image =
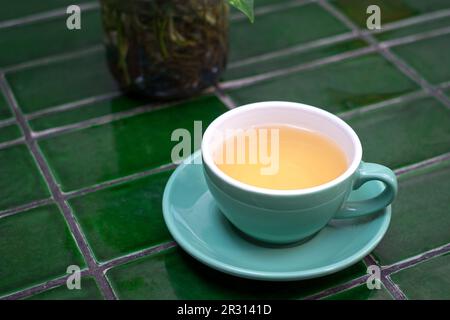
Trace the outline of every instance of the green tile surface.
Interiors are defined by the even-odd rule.
[[[66,285],[62,285],[42,292],[31,296],[26,299],[29,300],[99,300],[104,299],[95,281],[92,277],[82,277],[81,280],[81,289],[75,289],[69,290]]]
[[[117,86],[107,67],[105,52],[102,50],[96,52],[84,55],[71,59],[38,66],[7,74],[7,78],[19,104],[25,113],[36,111],[90,97],[103,94],[117,90]]]
[[[211,97],[205,97],[160,110],[112,122],[107,124],[73,132],[40,141],[39,143],[56,177],[64,191],[71,190],[96,184],[108,180],[150,169],[171,162],[171,148],[179,142],[171,142],[171,133],[178,128],[184,128],[189,130],[193,138],[194,121],[202,121],[204,130],[213,119],[227,110],[217,98]]]
[[[382,24],[396,21],[436,11],[450,8],[450,2],[446,0],[377,0],[332,0],[331,2],[361,27],[366,28],[366,22],[368,15],[366,12],[368,5],[376,5],[380,7]]]
[[[30,15],[37,14],[48,11],[63,8],[65,13],[65,8],[70,5],[75,4],[79,5],[90,1],[88,0],[56,0],[36,1],[32,1],[20,0],[18,1],[6,1],[2,2],[2,9],[0,12],[0,21],[15,19],[25,17]]]
[[[5,127],[0,127],[0,143],[12,140],[14,140],[21,137],[23,135],[22,134],[19,128],[16,124],[11,124],[13,125],[3,126]]]
[[[450,271],[450,254],[448,253],[444,255],[437,257],[396,273],[391,276],[392,280],[399,285],[400,288],[409,299],[425,299],[446,300],[450,299],[450,279],[448,275]]]
[[[71,53],[75,50],[86,48],[100,43],[102,39],[100,16],[99,10],[82,12],[81,25],[81,30],[71,30],[67,29],[66,22],[67,16],[65,16],[9,28],[0,29],[0,46],[5,49],[0,51],[0,67],[8,66],[53,55],[65,53]],[[24,46],[23,43],[34,43],[30,46]]]
[[[172,171],[168,171],[93,193],[69,201],[77,219],[89,242],[97,259],[103,261],[121,256],[171,240],[163,219],[161,206],[164,187]]]
[[[328,287],[335,286],[365,273],[365,267],[362,262],[333,275],[311,280],[287,282],[269,282],[249,280],[223,274],[201,264],[177,248],[174,248],[112,269],[106,273],[120,299],[240,299],[292,299],[301,298],[315,293]]]
[[[50,197],[49,192],[43,178],[38,170],[38,168],[27,148],[25,145],[17,145],[0,150],[0,188],[1,192],[0,203],[0,210],[18,206],[28,203],[34,200],[38,200]]]
[[[68,228],[62,215],[54,205],[41,207],[6,217],[0,218],[0,232],[2,239],[0,243],[0,296],[28,287],[65,275],[68,266],[73,265],[84,267],[84,261]]]
[[[417,89],[417,85],[398,71],[395,67],[378,55],[370,54],[322,66],[309,70],[267,80],[242,88],[229,91],[230,95],[239,105],[254,102],[267,100],[278,101],[292,101],[304,103],[319,107],[332,112],[341,112],[394,97]]]
[[[0,14],[0,66],[18,104],[34,134],[46,132],[45,136],[35,135],[37,143],[62,193],[83,189],[76,197],[70,195],[67,202],[95,259],[102,264],[121,257],[171,241],[162,217],[161,198],[171,170],[133,178],[119,183],[113,181],[170,163],[172,148],[179,142],[170,140],[172,131],[182,127],[192,133],[195,120],[203,121],[203,131],[210,122],[227,109],[219,99],[209,94],[164,106],[150,99],[118,95],[118,87],[107,66],[105,51],[101,48],[102,38],[100,10],[96,8],[82,12],[82,30],[67,31],[65,9],[69,4],[96,3],[88,0],[69,1],[65,0],[28,1],[4,1]],[[309,68],[250,83],[226,91],[237,105],[266,100],[283,100],[307,103],[338,114],[353,127],[360,137],[364,148],[364,160],[381,163],[394,169],[403,168],[450,152],[450,108],[428,94],[405,102],[383,103],[422,89],[377,52],[343,59],[336,56],[367,48],[368,44],[357,37],[341,40],[351,32],[341,21],[315,1],[275,0],[255,0],[256,16],[254,25],[233,8],[230,24],[230,46],[228,70],[222,77],[223,81],[246,79],[303,65]],[[34,159],[25,143],[7,147],[8,142],[24,137],[5,99],[0,91],[0,183],[0,297],[64,276],[70,264],[87,267],[62,214],[54,204],[17,212],[11,210],[37,200],[50,199],[51,195]],[[272,298],[300,299],[351,281],[365,274],[366,268],[363,262],[332,275],[312,280],[279,283],[245,280],[218,272],[198,262],[178,248],[171,248],[109,269],[106,274],[120,299],[195,299]],[[372,254],[381,266],[391,265],[450,243],[450,199],[450,159],[400,174],[399,195],[394,204],[391,224],[385,237]],[[449,0],[327,0],[330,4],[365,30],[368,5],[375,4],[381,7],[382,26],[392,22],[399,22],[400,27],[372,34],[381,42],[438,31],[443,34],[390,47],[396,55],[450,98],[450,71],[449,66],[450,36],[446,30],[450,25],[450,19],[444,16],[450,8]],[[448,283],[449,255],[444,254],[390,275],[393,281],[411,299],[449,299]],[[89,272],[82,280],[82,290],[68,290],[64,284],[26,298],[40,300],[81,299],[103,299],[104,294]],[[370,300],[393,299],[386,287],[372,291],[363,284],[327,297],[334,300]],[[56,8],[49,17],[30,22],[21,19],[36,14],[44,16]],[[104,182],[112,184],[102,189],[88,189]],[[49,58],[66,54],[66,58],[53,60]]]
[[[450,221],[449,217],[450,199],[448,191],[450,187],[450,162],[448,161],[429,168],[420,170],[400,177],[399,182],[399,192],[397,200],[393,203],[393,210],[392,221],[387,233],[374,252],[383,265],[388,265],[406,259],[450,242]]]
[[[385,288],[383,285],[380,289],[370,289],[364,284],[353,288],[346,290],[325,298],[325,300],[392,300],[393,298]]]
[[[393,48],[392,51],[397,54],[402,58],[417,71],[427,80],[434,84],[450,80],[450,68],[448,67],[450,63],[450,56],[448,53],[450,50],[450,33],[442,36],[432,38]],[[434,48],[431,51],[430,48]]]
[[[234,61],[262,54],[268,52],[278,50],[297,44],[310,41],[319,38],[330,36],[348,31],[346,27],[334,17],[320,7],[316,4],[308,4],[268,14],[257,16],[258,23],[251,24],[245,19],[230,23],[230,61]],[[308,30],[308,32],[286,32],[286,30]]]
[[[380,163],[393,168],[397,168],[419,162],[450,151],[450,110],[433,98],[423,98],[418,100],[388,106],[384,108],[372,111],[351,118],[345,121],[355,129],[363,145],[363,157],[365,161]]]

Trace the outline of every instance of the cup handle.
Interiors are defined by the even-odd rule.
[[[382,165],[371,163],[367,163],[361,162],[361,164],[357,171],[356,178],[353,188],[354,190],[360,188],[365,183],[372,180],[378,180],[383,182],[386,187],[381,194],[373,198],[360,201],[349,201],[345,202],[340,210],[334,218],[335,219],[342,219],[353,218],[368,215],[376,212],[392,203],[397,193],[398,188],[397,181],[395,174],[392,170]]]

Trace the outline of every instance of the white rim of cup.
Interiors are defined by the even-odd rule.
[[[284,195],[288,196],[309,194],[321,191],[334,186],[345,180],[355,172],[359,166],[362,158],[362,148],[361,143],[357,135],[349,125],[337,116],[322,109],[301,103],[280,101],[268,101],[266,102],[260,102],[244,105],[231,110],[216,118],[207,128],[203,136],[201,147],[201,151],[204,165],[206,165],[218,176],[227,183],[233,186],[250,192],[271,195]],[[213,160],[212,153],[209,143],[205,143],[218,125],[239,114],[245,113],[257,109],[267,109],[279,106],[285,107],[313,113],[327,118],[338,125],[342,129],[347,132],[351,139],[354,149],[354,156],[349,166],[346,171],[336,178],[324,184],[317,186],[308,188],[287,190],[281,190],[258,187],[241,182],[227,175],[219,169]]]

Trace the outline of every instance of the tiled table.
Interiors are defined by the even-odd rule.
[[[133,100],[119,93],[105,63],[97,2],[82,1],[82,31],[68,31],[65,26],[65,8],[73,0],[19,1],[0,1],[0,298],[58,299],[261,298],[394,299],[450,299],[450,86],[450,2],[446,0],[371,0],[297,1],[257,0],[256,21],[253,26],[235,11],[232,16],[230,62],[219,91],[186,101],[161,105],[145,100]],[[396,170],[400,185],[399,197],[393,206],[392,223],[384,239],[371,255],[346,270],[318,279],[279,284],[245,280],[225,275],[202,265],[181,251],[171,238],[162,219],[161,197],[164,186],[174,167],[170,162],[170,133],[177,128],[193,129],[193,120],[202,120],[204,126],[226,110],[248,102],[276,99],[298,101],[318,106],[337,114],[353,126],[362,139],[365,160],[382,163]],[[378,4],[382,11],[382,32],[370,33],[365,28],[365,10],[369,4]],[[368,290],[366,267],[372,264],[382,266],[382,290]],[[82,290],[68,290],[65,285],[69,264],[82,267]]]

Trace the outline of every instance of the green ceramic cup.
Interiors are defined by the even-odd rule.
[[[333,219],[350,219],[375,214],[393,202],[397,192],[397,180],[392,170],[379,164],[362,162],[362,149],[360,140],[351,127],[338,117],[321,109],[298,103],[273,101],[249,104],[232,110],[220,116],[211,123],[204,134],[201,146],[204,174],[208,187],[220,210],[233,225],[245,234],[257,240],[273,244],[288,244],[306,240],[312,237],[328,224]],[[272,123],[276,123],[300,127],[322,133],[336,142],[345,153],[348,164],[347,170],[337,178],[320,186],[296,190],[273,190],[249,185],[232,178],[221,171],[214,162],[212,155],[215,149],[222,144],[225,130],[243,129]],[[351,191],[372,180],[381,181],[385,186],[384,191],[372,199],[353,202],[346,201]]]

